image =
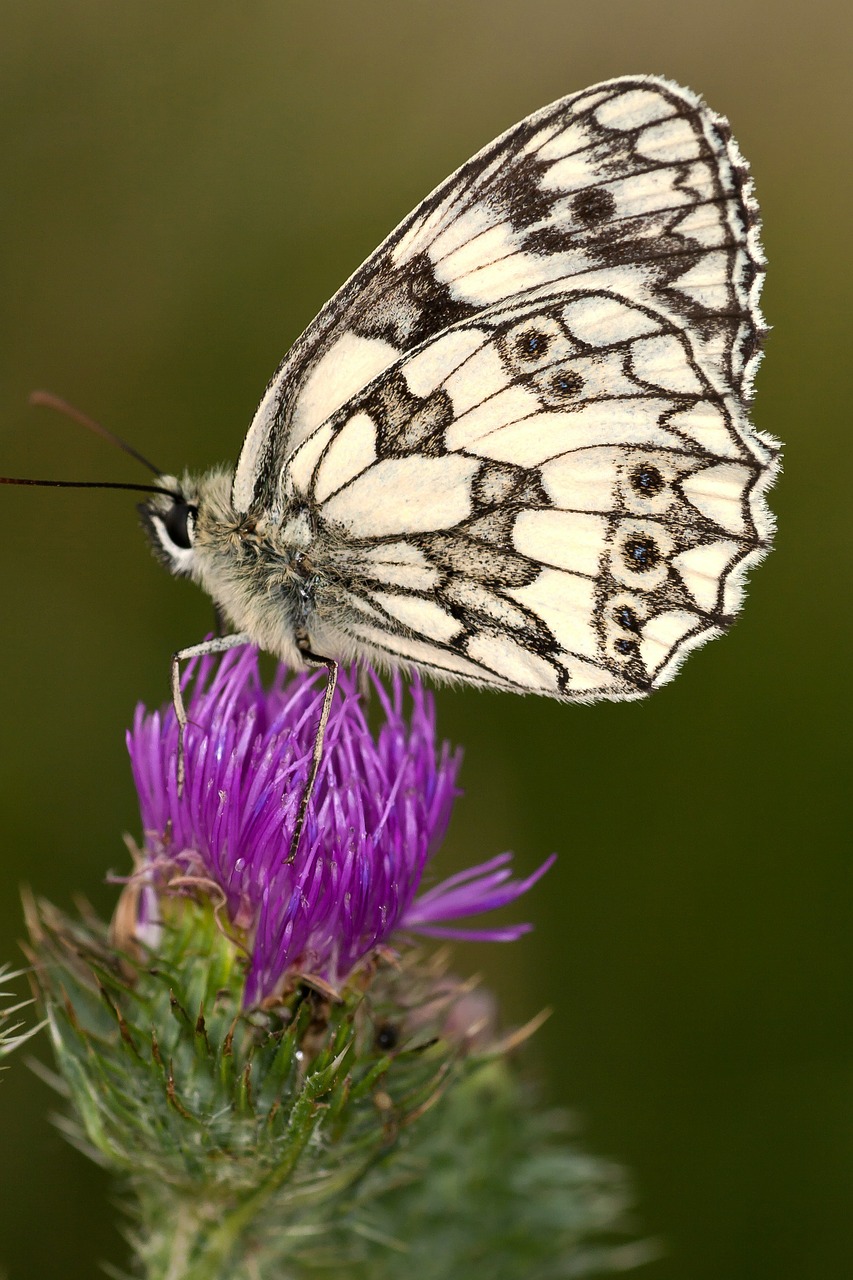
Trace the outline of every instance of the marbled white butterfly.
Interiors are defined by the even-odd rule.
[[[208,592],[237,633],[184,651],[181,657],[252,641],[294,666],[359,659],[381,667],[417,667],[431,677],[580,701],[638,698],[670,678],[688,651],[727,628],[740,607],[746,573],[768,550],[773,521],[763,499],[779,465],[777,443],[751,427],[746,415],[764,327],[758,303],[764,267],[751,181],[728,124],[691,92],[662,78],[617,78],[562,99],[521,121],[455,172],[398,227],[323,309],[282,361],[251,424],[235,473],[217,469],[199,478],[164,476],[142,513],[156,551],[173,573],[192,577]]]

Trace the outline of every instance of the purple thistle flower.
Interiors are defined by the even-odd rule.
[[[552,864],[552,857],[524,881],[511,880],[510,853],[453,876],[415,898],[425,868],[447,829],[461,756],[445,743],[437,750],[433,699],[415,676],[411,683],[411,714],[403,716],[403,682],[395,676],[390,695],[374,675],[369,675],[384,719],[376,734],[369,729],[355,671],[342,671],[328,724],[322,759],[296,858],[288,862],[291,837],[309,768],[324,689],[316,673],[290,675],[280,667],[269,691],[261,686],[256,650],[248,648],[199,663],[187,711],[186,784],[179,798],[176,779],[178,727],[172,706],[148,715],[140,704],[127,738],[145,833],[145,879],[155,890],[182,884],[223,896],[229,922],[244,935],[250,955],[244,1001],[251,1005],[279,992],[287,972],[310,975],[338,987],[361,960],[399,930],[450,938],[509,941],[530,930],[527,924],[466,931],[450,922],[510,903],[527,891]],[[141,894],[140,925],[157,918],[151,887]]]

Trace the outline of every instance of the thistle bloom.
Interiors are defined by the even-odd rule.
[[[531,928],[526,924],[467,930],[452,922],[510,903],[527,891],[552,863],[551,858],[525,880],[512,880],[508,853],[452,876],[416,897],[423,873],[448,826],[461,754],[436,743],[434,701],[416,677],[411,684],[411,713],[404,715],[402,681],[395,676],[389,693],[373,675],[369,676],[383,719],[377,733],[370,731],[355,671],[342,672],[326,731],[323,755],[296,857],[289,860],[291,837],[306,783],[323,696],[317,674],[289,675],[280,667],[269,690],[260,683],[256,650],[248,648],[199,663],[187,710],[186,783],[179,796],[176,777],[178,727],[173,707],[149,714],[139,705],[128,742],[145,835],[144,891],[141,896],[140,925],[156,918],[153,893],[164,888],[206,888],[224,906],[230,928],[240,933],[250,954],[244,1000],[248,1006],[280,991],[287,973],[307,974],[338,987],[361,960],[399,930],[449,938],[512,941]]]

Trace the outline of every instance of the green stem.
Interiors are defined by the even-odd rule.
[[[162,1280],[218,1280],[225,1275],[223,1268],[246,1230],[260,1214],[265,1204],[292,1173],[314,1130],[322,1112],[316,1099],[330,1088],[330,1076],[340,1064],[339,1058],[331,1067],[317,1073],[305,1086],[293,1109],[285,1145],[286,1155],[263,1181],[257,1189],[231,1211],[209,1235],[207,1225],[197,1231],[206,1238],[202,1250],[195,1260],[188,1262],[185,1251],[182,1257],[182,1270],[174,1273],[172,1265]]]

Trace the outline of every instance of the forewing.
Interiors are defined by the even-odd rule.
[[[543,300],[503,303],[462,322],[396,363],[299,445],[286,468],[285,502],[308,511],[316,534],[319,619],[335,651],[346,645],[375,662],[412,662],[434,674],[579,700],[637,697],[669,678],[686,652],[727,626],[740,603],[745,572],[766,550],[771,526],[763,495],[775,471],[775,450],[746,420],[740,388],[719,389],[717,368],[709,367],[706,339],[690,322],[609,288],[573,286]]]
[[[654,77],[626,77],[571,95],[525,119],[470,160],[426,199],[390,236],[327,305],[287,355],[268,388],[249,431],[234,478],[233,503],[240,512],[256,505],[274,511],[280,508],[282,471],[291,455],[310,434],[387,369],[443,331],[469,321],[509,300],[542,306],[578,288],[612,292],[620,298],[655,309],[675,327],[690,331],[694,357],[708,383],[719,393],[747,397],[761,330],[757,299],[763,260],[757,238],[756,215],[745,167],[726,124],[688,90]]]

